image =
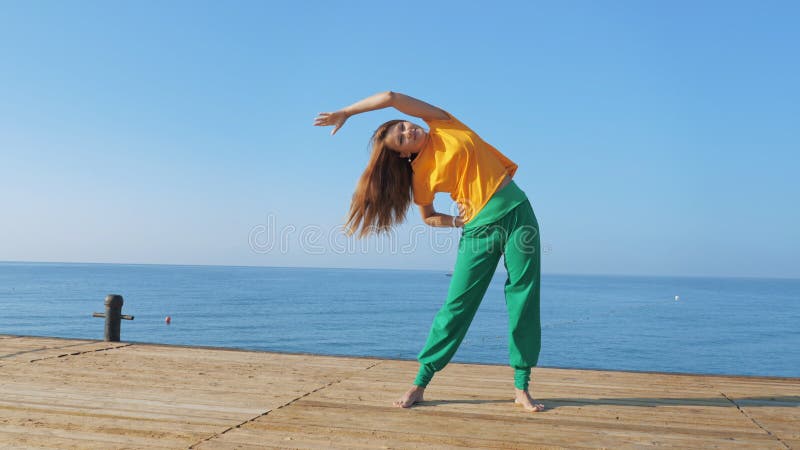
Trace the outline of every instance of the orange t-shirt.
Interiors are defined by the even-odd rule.
[[[483,140],[471,129],[450,115],[450,119],[426,121],[430,128],[430,139],[411,163],[413,171],[412,185],[414,202],[419,205],[428,205],[433,203],[435,192],[449,192],[452,199],[460,204],[464,211],[465,222],[469,222],[486,204],[497,189],[506,175],[513,176],[519,166]]]

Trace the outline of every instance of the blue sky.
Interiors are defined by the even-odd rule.
[[[425,229],[415,210],[393,236],[359,242],[345,240],[339,230],[357,179],[367,159],[370,130],[398,113],[382,111],[355,117],[334,137],[311,125],[316,112],[336,109],[387,88],[412,95],[447,109],[521,166],[515,180],[529,195],[542,228],[544,273],[800,277],[800,185],[797,181],[800,113],[800,64],[798,58],[800,7],[796,2],[673,1],[465,2],[236,2],[81,2],[2,2],[0,8],[0,260],[451,269],[458,231]],[[443,212],[453,207],[445,194],[435,202]]]

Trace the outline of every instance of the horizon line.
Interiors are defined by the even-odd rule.
[[[238,268],[268,268],[291,269],[327,269],[350,270],[374,270],[397,271],[436,272],[452,273],[452,269],[425,269],[403,268],[337,266],[309,266],[299,265],[290,266],[228,264],[200,264],[156,263],[116,262],[76,261],[36,261],[14,260],[0,260],[0,264],[71,264],[137,266],[160,266],[183,267],[215,267]],[[796,280],[800,281],[800,277],[760,276],[703,275],[624,274],[618,273],[580,273],[546,272],[542,271],[542,275],[568,276],[625,277],[652,278],[700,278],[735,279],[782,280]],[[503,266],[498,265],[498,270]]]

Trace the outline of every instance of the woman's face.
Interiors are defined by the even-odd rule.
[[[422,150],[428,138],[428,134],[422,127],[407,121],[402,121],[390,127],[384,140],[385,144],[399,154],[401,157],[405,158]]]

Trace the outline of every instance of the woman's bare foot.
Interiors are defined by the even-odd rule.
[[[395,407],[410,408],[413,404],[424,401],[423,400],[424,389],[426,388],[414,385],[399,399],[393,403]]]
[[[537,402],[532,398],[527,390],[521,390],[515,388],[515,396],[516,394],[515,403],[520,404],[526,411],[535,412],[542,412],[545,408],[543,404]]]

